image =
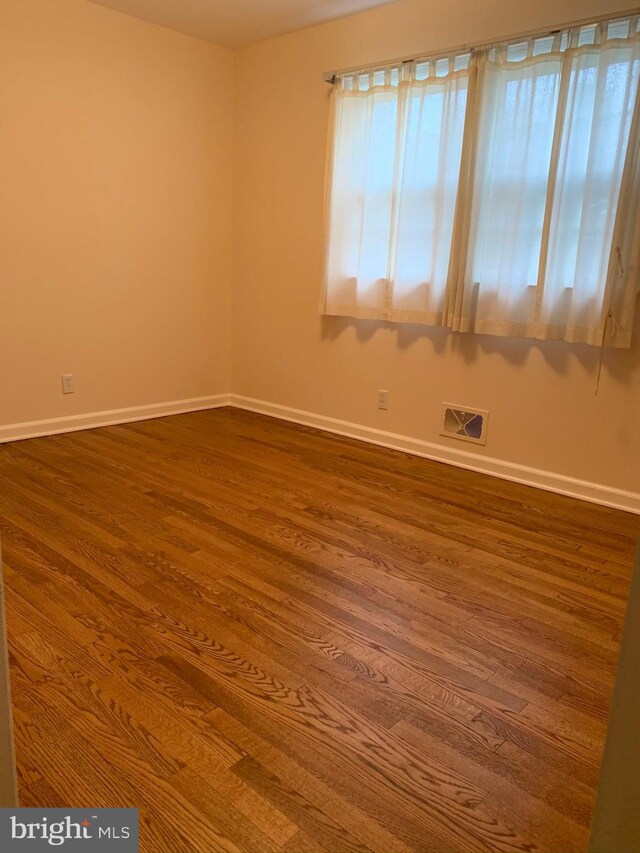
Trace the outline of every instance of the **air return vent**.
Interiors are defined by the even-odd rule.
[[[486,444],[486,436],[489,412],[485,411],[459,407],[444,403],[443,408],[443,424],[441,435],[483,445]]]

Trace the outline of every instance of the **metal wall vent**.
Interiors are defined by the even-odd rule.
[[[444,403],[443,426],[441,435],[483,445],[486,444],[486,437],[489,412],[482,410],[473,410]]]

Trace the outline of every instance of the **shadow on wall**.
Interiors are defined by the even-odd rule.
[[[587,373],[592,374],[595,382],[600,358],[600,348],[583,344],[573,344],[561,341],[541,341],[522,338],[504,338],[496,336],[452,333],[448,329],[418,325],[393,323],[384,321],[321,316],[321,336],[323,340],[335,340],[352,327],[360,343],[369,341],[382,330],[395,333],[399,349],[406,350],[422,340],[429,341],[435,354],[443,354],[448,350],[459,355],[467,364],[474,364],[481,355],[498,354],[511,364],[518,366],[524,365],[533,350],[538,350],[548,365],[559,375],[567,374],[571,358],[577,359]],[[636,306],[633,343],[630,350],[606,348],[604,352],[602,374],[617,383],[628,384],[633,374],[640,369],[640,297]]]

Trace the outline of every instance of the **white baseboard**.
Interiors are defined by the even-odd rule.
[[[77,431],[150,419],[228,406],[231,399],[229,393],[211,396],[91,413],[3,426],[0,426],[0,443]]]
[[[640,514],[640,493],[620,489],[510,462],[468,451],[380,430],[314,413],[233,394],[221,394],[210,396],[10,425],[0,427],[0,444],[25,439],[71,432],[229,406],[247,410],[408,453],[492,476],[580,499],[597,504]]]
[[[472,452],[425,441],[356,424],[321,415],[263,401],[231,394],[228,401],[231,406],[320,429],[329,432],[419,456],[526,485],[584,500],[593,503],[640,514],[640,493],[627,491],[616,488],[510,462]]]

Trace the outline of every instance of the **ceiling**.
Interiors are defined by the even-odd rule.
[[[235,47],[386,4],[395,0],[90,0],[101,5],[217,44]]]

